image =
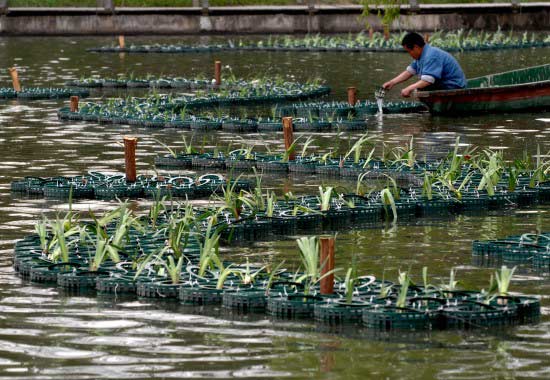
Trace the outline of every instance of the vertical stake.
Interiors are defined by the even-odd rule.
[[[214,75],[215,83],[216,86],[220,86],[221,84],[221,61],[215,61],[215,71]]]
[[[354,108],[357,102],[357,89],[354,87],[348,87],[347,91],[348,99],[348,104]]]
[[[369,39],[371,39],[371,41],[374,37],[374,29],[371,27],[370,26],[368,33],[369,31]]]
[[[430,35],[429,33],[425,33],[424,35],[424,39],[426,43],[429,43],[430,39]]]
[[[124,144],[125,165],[126,181],[129,182],[135,182],[137,177],[136,172],[136,162],[135,155],[137,144],[137,138],[124,136],[123,138]]]
[[[125,39],[124,35],[119,35],[118,40],[119,44],[119,48],[121,49],[125,49]]]
[[[78,111],[79,107],[79,97],[77,96],[71,96],[70,99],[70,112],[73,113]]]
[[[11,75],[13,87],[16,92],[21,92],[21,87],[18,76],[17,69],[14,67],[13,67],[9,69],[10,76]]]
[[[335,239],[332,237],[320,237],[320,262],[322,266],[321,271],[321,276],[323,276],[327,273],[334,270],[335,262],[334,248],[335,246]],[[334,278],[334,273],[328,275],[321,279],[320,284],[320,294],[333,294]]]
[[[285,151],[289,149],[292,145],[294,141],[293,136],[293,125],[292,121],[293,121],[292,117],[283,117],[282,119],[283,127],[284,143],[285,147]],[[289,160],[294,160],[295,158],[295,153],[291,153],[289,157]]]

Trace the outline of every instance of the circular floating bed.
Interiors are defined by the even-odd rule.
[[[52,88],[42,88],[31,87],[27,88],[24,88],[20,91],[16,91],[10,88],[0,88],[0,98],[9,99],[17,98],[18,99],[29,100],[48,99],[69,98],[72,96],[78,96],[83,98],[89,96],[89,91],[85,89],[74,89]]]
[[[121,175],[109,175],[93,172],[87,175],[72,177],[52,177],[48,178],[28,177],[12,182],[11,187],[12,192],[33,195],[42,195],[47,198],[68,199],[71,195],[73,199],[134,199],[146,196],[148,197],[189,198],[203,197],[222,192],[222,188],[227,185],[225,178],[218,174],[206,174],[196,178],[181,176],[157,176],[151,177],[139,176],[135,182],[129,182]],[[244,180],[232,181],[236,190],[248,190],[251,186],[250,182]],[[204,168],[213,166],[207,164]]]
[[[389,38],[377,32],[371,35],[363,33],[345,36],[321,35],[298,37],[271,37],[267,40],[254,41],[242,40],[229,42],[225,44],[201,45],[172,44],[150,45],[133,44],[122,48],[115,45],[86,49],[91,52],[106,53],[122,52],[133,53],[161,53],[182,54],[227,51],[247,51],[270,52],[274,51],[291,52],[403,52],[401,41],[402,35],[398,33],[390,34]],[[492,33],[481,35],[477,33],[464,33],[458,30],[457,32],[435,33],[430,36],[430,44],[450,52],[465,51],[480,51],[510,49],[541,47],[550,45],[548,39],[533,36],[530,38],[505,35],[499,31]]]

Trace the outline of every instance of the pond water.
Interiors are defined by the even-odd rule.
[[[49,100],[28,102],[0,101],[0,297],[0,379],[52,379],[261,378],[310,378],[467,379],[550,378],[550,278],[521,266],[511,288],[519,294],[542,296],[542,322],[496,331],[485,331],[372,334],[358,328],[339,332],[321,329],[313,323],[276,321],[263,316],[233,315],[219,308],[199,309],[132,299],[69,296],[54,287],[38,287],[15,277],[11,262],[14,241],[32,232],[37,217],[68,207],[64,202],[13,197],[9,189],[11,180],[25,176],[75,175],[89,170],[122,171],[124,162],[120,141],[124,135],[138,136],[138,172],[153,174],[153,156],[162,151],[155,139],[181,147],[181,131],[144,129],[134,127],[58,121],[55,111],[68,101]],[[214,59],[220,59],[236,76],[283,75],[302,81],[315,77],[324,78],[333,89],[333,98],[343,100],[347,86],[357,86],[360,99],[374,99],[373,91],[409,63],[407,54],[284,53],[228,52],[209,54],[169,55],[87,54],[84,49],[110,43],[111,38],[0,38],[0,67],[18,66],[23,86],[60,86],[64,81],[90,75],[110,76],[121,73],[212,77]],[[466,289],[487,287],[492,269],[475,266],[471,258],[471,241],[539,231],[550,231],[550,207],[509,211],[503,214],[463,215],[442,219],[420,219],[399,225],[344,232],[337,235],[337,265],[346,266],[354,254],[358,259],[360,272],[396,280],[397,269],[410,269],[417,280],[426,265],[435,283],[445,281],[452,266],[458,269],[458,277]],[[420,157],[438,156],[448,151],[458,135],[463,143],[503,149],[508,159],[526,150],[533,155],[539,143],[543,152],[550,151],[550,115],[540,113],[450,118],[421,115],[391,115],[366,121],[377,140],[402,145],[413,136]],[[550,62],[550,48],[456,54],[468,77]],[[237,261],[267,262],[285,260],[287,266],[297,266],[297,249],[294,239],[223,248],[227,256]],[[279,190],[284,187],[297,193],[316,192],[319,184],[351,185],[324,179],[292,176],[282,178],[266,177],[266,185]],[[326,150],[335,145],[347,146],[349,134],[325,133],[315,135],[317,145]],[[245,140],[281,149],[281,133],[244,135]],[[208,137],[209,144],[241,143],[238,135],[219,132]],[[100,210],[113,206],[106,202],[78,201],[74,208]],[[127,43],[180,41],[175,37],[153,38],[127,37]],[[7,70],[1,70],[0,79],[4,86],[10,85]],[[210,38],[185,38],[189,42],[210,42]],[[388,95],[396,100],[397,90]]]

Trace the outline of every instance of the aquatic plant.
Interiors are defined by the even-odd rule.
[[[539,183],[544,182],[548,180],[547,176],[550,169],[550,162],[543,160],[541,154],[540,148],[540,144],[537,144],[537,149],[535,166],[533,169],[530,180],[529,185],[531,188],[535,187]],[[548,156],[548,153],[545,155]]]
[[[380,287],[379,298],[385,298],[389,296],[392,289],[394,285],[390,283],[386,283],[385,281],[385,277],[383,274],[381,286]]]
[[[284,264],[284,261],[281,261],[274,267],[272,269],[270,265],[266,266],[266,270],[269,275],[267,282],[266,281],[265,292],[266,296],[269,296],[269,293],[272,287],[273,283],[276,279],[280,269],[281,269]]]
[[[105,233],[99,225],[97,225],[96,230],[95,250],[93,255],[89,259],[89,271],[97,271],[105,259],[108,253],[109,238],[107,237]]]
[[[134,216],[131,210],[129,210],[126,202],[122,202],[116,210],[117,220],[114,233],[111,237],[111,242],[107,247],[108,253],[113,262],[120,262],[119,251],[123,249],[127,240],[130,229],[134,229],[139,231],[143,231],[144,227],[140,220],[140,216]]]
[[[239,196],[242,203],[247,205],[254,214],[259,212],[263,212],[266,208],[266,199],[264,196],[262,185],[262,175],[258,174],[254,167],[254,171],[256,183],[252,191],[242,191]]]
[[[49,227],[49,220],[43,216],[42,220],[36,223],[34,227],[35,232],[39,238],[40,243],[40,247],[43,254],[47,255],[49,251],[52,247],[54,242],[49,239],[50,235],[48,227]]]
[[[302,158],[306,157],[306,153],[308,148],[315,140],[310,136],[308,136],[302,147],[302,149],[300,155]]]
[[[476,148],[471,149],[468,147],[461,153],[459,152],[460,144],[460,136],[458,136],[455,141],[455,144],[453,149],[441,163],[437,168],[438,176],[450,181],[450,182],[454,182],[462,173],[463,165],[467,162],[471,161],[474,154]]]
[[[165,228],[167,231],[167,245],[172,251],[175,257],[178,258],[183,255],[184,250],[188,243],[191,236],[192,228],[196,222],[196,221],[192,206],[190,203],[186,202],[184,206],[184,213],[183,217],[180,217],[177,212],[170,213],[167,226]]]
[[[95,223],[95,228],[88,228],[87,238],[90,239],[95,247],[94,254],[89,257],[89,271],[97,271],[107,256],[115,263],[121,262],[120,252],[123,251],[131,229],[143,231],[144,227],[140,220],[140,217],[134,216],[132,212],[128,209],[126,202],[121,202],[117,208],[108,212],[100,218],[96,217],[94,213],[90,211],[90,215]],[[106,230],[106,225],[116,222],[112,235],[109,235]]]
[[[500,180],[504,170],[504,164],[502,156],[502,152],[494,152],[487,149],[483,151],[484,156],[481,156],[472,163],[481,173],[482,177],[477,188],[479,191],[486,190],[489,196],[493,196],[495,193],[495,188]]]
[[[392,191],[387,187],[380,191],[380,195],[381,201],[387,214],[388,214],[387,209],[388,206],[391,207],[394,223],[397,219],[397,212],[395,200]]]
[[[496,282],[496,286],[499,296],[508,296],[509,292],[509,287],[515,271],[516,271],[517,267],[509,268],[504,265],[499,270],[495,271],[494,276]]]
[[[303,237],[296,240],[300,251],[300,257],[304,274],[298,275],[297,282],[304,283],[304,294],[308,295],[315,285],[324,278],[334,273],[336,269],[328,271],[321,276],[321,272],[326,264],[326,262],[321,263],[319,253],[319,242],[317,237]]]
[[[319,186],[320,199],[320,203],[321,211],[327,211],[329,210],[333,192],[333,187],[328,187],[324,188],[321,186]]]
[[[152,138],[155,141],[165,148],[168,152],[173,158],[177,158],[177,152],[173,149],[168,146],[168,145],[157,139]]]
[[[284,163],[289,161],[291,156],[295,152],[297,143],[299,139],[300,138],[296,138],[292,143],[285,151],[282,157],[281,162],[283,162]]]
[[[363,184],[365,179],[370,174],[367,172],[363,173],[361,173],[356,180],[355,193],[356,194],[360,196],[365,196],[367,192],[364,185]]]
[[[347,304],[352,304],[355,287],[356,282],[358,277],[357,270],[357,263],[356,256],[353,256],[351,265],[346,272],[346,275],[344,280],[345,292],[345,298]]]
[[[440,289],[443,290],[450,292],[455,291],[458,289],[458,285],[460,284],[460,281],[456,280],[456,272],[454,268],[451,268],[448,283],[443,283],[440,285]]]
[[[238,275],[240,279],[241,284],[246,285],[252,285],[255,283],[256,279],[259,275],[263,273],[267,266],[263,266],[255,270],[252,270],[249,261],[247,257],[245,268],[240,270],[235,270],[234,273]]]
[[[372,145],[371,141],[374,137],[375,136],[370,136],[367,134],[365,134],[358,139],[344,156],[343,160],[345,161],[347,158],[353,154],[353,162],[354,164],[358,164],[361,158],[361,153],[364,146],[365,145]]]
[[[437,286],[431,284],[428,280],[428,267],[424,266],[422,269],[423,290],[423,292],[426,294],[430,293],[435,292],[439,289],[438,288]]]
[[[511,192],[515,191],[516,188],[518,183],[518,179],[520,174],[520,170],[515,166],[511,164],[509,164],[505,172],[508,186],[507,185],[507,189],[510,193]]]
[[[366,158],[364,158],[362,167],[364,168],[368,168],[369,165],[372,160],[374,153],[376,148],[374,147],[369,153]]]
[[[226,181],[226,185],[222,189],[223,193],[223,197],[214,196],[214,199],[223,202],[223,206],[219,211],[227,210],[231,212],[232,216],[236,219],[239,219],[242,211],[242,207],[245,199],[243,190],[236,192],[236,188],[241,175],[240,175],[233,181],[229,179]],[[261,191],[261,185],[260,188]]]
[[[219,263],[218,267],[223,267],[219,259],[219,243],[220,237],[219,232],[214,226],[215,216],[210,216],[207,221],[207,227],[204,233],[200,247],[199,270],[199,276],[204,276],[206,270],[210,268],[214,264]]]
[[[268,192],[268,194],[266,198],[266,216],[271,218],[272,217],[275,209],[276,201],[276,197],[275,193],[271,191],[272,192]]]
[[[184,256],[180,256],[176,261],[172,255],[168,255],[165,262],[163,262],[167,272],[172,284],[175,285],[179,283],[181,276]]]
[[[71,236],[80,233],[80,226],[72,226],[67,228],[68,224],[68,219],[65,218],[61,219],[57,218],[52,226],[53,238],[54,244],[50,254],[48,257],[54,262],[64,262],[64,263],[69,261],[69,248],[77,242],[73,241],[66,241]]]
[[[437,177],[437,181],[447,188],[458,200],[462,200],[462,192],[464,188],[470,185],[470,181],[474,173],[468,173],[462,180],[458,186],[454,183],[449,176],[442,175]]]
[[[157,224],[160,216],[166,209],[164,202],[165,202],[168,196],[161,196],[160,188],[155,194],[153,201],[149,209],[148,216],[152,229],[157,229]]]
[[[433,173],[426,171],[425,170],[424,175],[422,189],[422,196],[427,198],[428,200],[432,200],[433,198],[433,186],[436,181],[436,178]]]
[[[395,304],[397,308],[405,308],[407,304],[407,294],[409,287],[410,284],[411,286],[411,280],[409,275],[407,271],[403,272],[399,271],[399,275],[398,280],[399,280],[400,288],[398,293],[396,302]]]
[[[161,278],[168,277],[172,285],[178,285],[181,281],[181,277],[185,256],[181,255],[177,260],[173,255],[169,246],[164,246],[145,257],[141,258],[138,264],[136,272],[134,276],[134,280],[138,278],[145,270],[152,270],[156,269],[155,275]]]

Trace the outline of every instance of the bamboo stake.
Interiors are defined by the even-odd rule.
[[[78,111],[79,107],[79,97],[77,96],[71,96],[70,99],[70,112],[72,112],[73,113]]]
[[[10,76],[11,75],[13,87],[16,92],[21,92],[21,88],[20,81],[19,81],[17,69],[14,67],[13,67],[9,69]]]
[[[125,164],[126,182],[135,182],[137,177],[136,172],[136,160],[135,156],[137,144],[137,138],[133,137],[123,136],[124,146]]]
[[[288,150],[292,145],[294,141],[293,136],[293,128],[292,117],[282,117],[284,141],[285,149],[286,150]],[[294,160],[295,158],[295,153],[291,153],[289,157],[289,160]]]
[[[320,261],[322,266],[321,271],[321,276],[323,276],[327,273],[334,270],[335,262],[335,256],[334,252],[335,244],[335,239],[332,237],[321,237],[320,240]],[[332,273],[321,279],[320,284],[320,294],[333,294],[334,280],[334,274]]]
[[[125,37],[123,35],[119,35],[118,40],[119,44],[119,48],[121,49],[125,49]]]
[[[348,102],[350,106],[354,107],[357,102],[357,89],[354,87],[348,87],[347,92],[348,98]]]

